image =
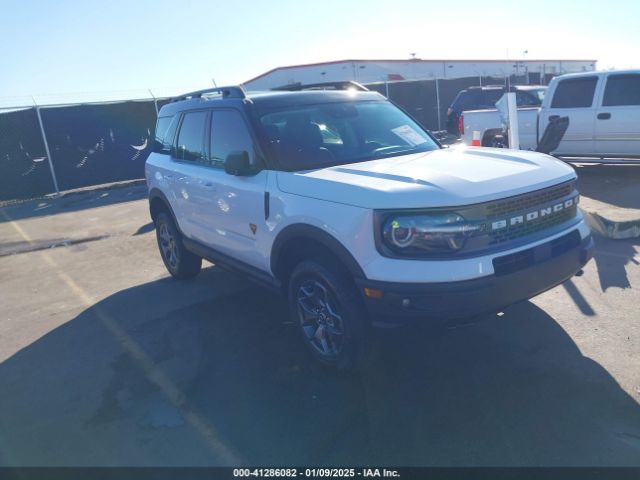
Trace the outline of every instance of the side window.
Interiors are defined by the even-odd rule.
[[[248,151],[251,164],[255,164],[255,155],[253,141],[249,132],[246,124],[239,112],[232,110],[214,110],[212,113],[211,130],[209,139],[210,143],[210,155],[209,164],[220,168],[224,167],[224,163],[229,153],[236,151]]]
[[[530,106],[537,106],[540,104],[535,97],[531,94],[527,92],[521,91],[516,91],[516,102],[517,106],[527,107]]]
[[[207,112],[203,111],[189,112],[184,115],[178,136],[177,149],[175,156],[178,160],[198,161],[204,158],[204,135],[207,116]]]
[[[159,153],[170,153],[178,122],[178,116],[167,116],[158,118],[155,130],[154,147],[153,151]]]
[[[555,91],[551,106],[551,108],[584,108],[591,107],[597,81],[597,77],[584,77],[580,78],[569,79],[560,81]]]
[[[603,106],[611,106],[640,105],[640,75],[636,74],[624,74],[622,75],[610,75],[607,80],[603,100]]]

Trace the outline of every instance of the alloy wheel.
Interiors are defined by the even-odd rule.
[[[171,267],[175,269],[177,267],[178,261],[177,245],[175,236],[171,234],[168,227],[166,223],[161,223],[159,230],[159,234],[160,246],[163,256],[167,262]]]
[[[342,349],[344,342],[344,325],[335,300],[331,292],[317,280],[305,280],[298,289],[297,302],[300,323],[305,336],[313,348],[323,356],[331,358],[338,356]]]

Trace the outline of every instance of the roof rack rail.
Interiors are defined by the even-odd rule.
[[[172,98],[171,102],[176,102],[191,99],[200,98],[206,95],[211,94],[218,93],[224,98],[237,98],[242,99],[246,98],[245,90],[240,86],[229,86],[225,87],[221,87],[205,89],[187,93]]]
[[[291,91],[314,90],[347,90],[351,89],[361,91],[369,91],[366,87],[361,84],[354,81],[339,81],[335,82],[326,82],[310,84],[303,84],[299,82],[292,84],[273,88],[270,90],[277,91]]]

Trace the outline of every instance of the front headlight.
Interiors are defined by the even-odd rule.
[[[401,256],[423,256],[430,253],[434,254],[456,252],[463,248],[467,239],[482,229],[481,225],[468,222],[458,213],[429,213],[407,214],[402,213],[385,215],[381,222],[381,238],[384,246],[394,254]]]

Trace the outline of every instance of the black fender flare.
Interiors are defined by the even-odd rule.
[[[355,278],[360,278],[365,279],[366,275],[359,264],[347,248],[338,240],[333,236],[320,228],[307,224],[293,224],[286,227],[276,236],[271,250],[270,263],[271,271],[277,275],[278,265],[280,258],[283,253],[283,247],[291,240],[297,238],[305,238],[310,239],[326,247],[330,252],[336,256]]]
[[[158,188],[155,187],[150,190],[148,198],[149,200],[149,209],[150,215],[153,221],[155,221],[154,215],[152,209],[152,207],[154,200],[161,200],[166,207],[170,214],[177,228],[180,229],[177,219],[173,210],[171,204],[165,194]]]

